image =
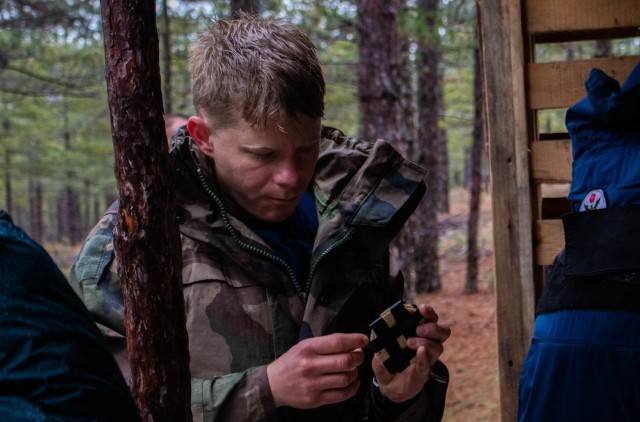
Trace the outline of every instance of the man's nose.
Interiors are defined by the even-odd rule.
[[[301,175],[299,170],[295,162],[291,161],[287,161],[281,163],[278,167],[274,175],[274,181],[279,185],[290,186],[294,186],[298,184],[300,180]]]

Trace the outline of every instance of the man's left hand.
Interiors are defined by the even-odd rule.
[[[416,351],[416,359],[400,373],[390,374],[376,353],[372,362],[372,367],[379,386],[380,392],[391,401],[399,403],[415,397],[424,387],[431,375],[431,370],[443,351],[443,343],[451,336],[451,329],[447,326],[438,323],[438,314],[431,307],[422,304],[417,307],[424,319],[416,329],[416,337],[407,338],[407,346]]]

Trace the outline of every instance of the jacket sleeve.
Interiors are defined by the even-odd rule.
[[[384,422],[388,421],[401,422],[438,422],[442,420],[449,377],[447,368],[441,361],[437,361],[432,371],[432,375],[422,391],[415,398],[403,403],[395,403],[391,402],[380,393],[378,388],[374,385],[371,390],[371,402],[368,421]]]
[[[40,421],[45,420],[85,421],[90,420],[115,421],[139,421],[138,411],[127,387],[115,363],[106,348],[102,338],[86,309],[69,286],[68,282],[44,249],[0,213],[0,272],[2,279],[0,290],[0,309],[4,309],[0,322],[0,373],[0,420]]]
[[[91,231],[82,247],[78,257],[70,270],[68,278],[69,283],[85,305],[103,335],[109,350],[115,359],[127,383],[130,381],[130,367],[128,361],[126,347],[124,315],[124,307],[121,287],[117,272],[117,260],[114,252],[112,231],[115,224],[117,206],[117,201],[111,205],[102,218]]]
[[[114,252],[112,233],[116,217],[114,204],[91,231],[82,247],[77,259],[70,271],[69,282],[85,304],[104,336],[109,349],[117,362],[126,380],[130,381],[130,371],[126,348],[123,296],[120,281],[117,274],[117,258]],[[261,420],[276,420],[276,412],[268,382],[265,367],[251,368],[245,372],[233,373],[213,379],[191,379],[191,406],[194,421]]]
[[[191,398],[191,409],[194,422],[213,422],[237,420],[278,421],[277,413],[268,382],[266,366],[257,366],[242,372],[228,374],[211,380],[197,379],[192,379]]]
[[[69,275],[69,282],[89,310],[95,321],[111,330],[123,336],[125,335],[124,312],[124,304],[121,286],[117,273],[117,259],[114,252],[112,231],[115,225],[116,213],[112,210],[118,205],[114,203],[91,231],[82,247],[78,257],[71,269]]]

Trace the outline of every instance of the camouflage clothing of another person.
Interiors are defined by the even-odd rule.
[[[279,21],[266,21],[245,17],[235,21],[218,21],[195,41],[190,57],[196,115],[176,136],[170,158],[176,190],[177,210],[182,239],[183,277],[192,380],[192,408],[194,420],[215,421],[327,421],[389,420],[436,421],[442,418],[448,375],[445,366],[438,359],[451,330],[437,323],[437,313],[425,306],[418,307],[424,319],[407,343],[417,351],[417,361],[400,373],[389,374],[379,359],[366,349],[368,337],[360,332],[385,309],[403,296],[403,277],[389,254],[389,245],[424,194],[423,169],[405,160],[385,141],[369,143],[319,125],[323,114],[324,80],[312,44],[297,28]],[[124,334],[118,277],[101,264],[109,255],[111,217],[107,216],[90,235],[73,270],[72,282],[100,323]],[[234,73],[220,65],[227,53],[233,56]]]

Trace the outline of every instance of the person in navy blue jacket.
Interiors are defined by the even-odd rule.
[[[565,235],[565,248],[556,258],[548,273],[544,290],[538,303],[532,341],[522,369],[519,388],[519,421],[563,421],[640,421],[640,257],[639,251],[640,228],[640,63],[622,85],[601,70],[593,68],[586,82],[587,96],[567,110],[566,123],[572,142],[573,161],[571,190],[568,197],[575,211],[562,216]]]
[[[0,209],[0,421],[136,421],[140,418],[133,399],[116,363],[107,348],[103,338],[85,307],[51,258],[43,248],[12,222],[8,214]]]

